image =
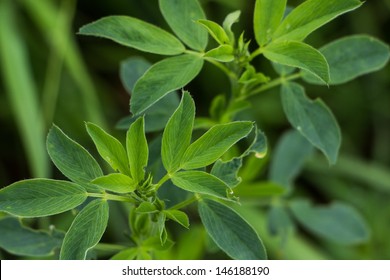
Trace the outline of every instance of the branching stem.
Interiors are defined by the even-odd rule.
[[[194,195],[189,198],[175,205],[168,209],[171,210],[177,210],[185,207],[199,200],[199,198],[195,195]]]

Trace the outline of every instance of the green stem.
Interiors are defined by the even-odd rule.
[[[256,57],[260,55],[264,52],[264,48],[259,47],[259,48],[252,53],[249,58],[249,61],[251,61]]]
[[[127,202],[136,202],[133,198],[129,197],[122,196],[113,194],[105,193],[88,193],[87,195],[90,197],[100,198],[108,200],[118,201]]]
[[[248,94],[243,96],[238,97],[237,100],[243,100],[248,99],[248,98],[275,87],[288,81],[297,79],[301,77],[301,73],[297,73],[289,76],[277,78],[268,83],[261,86],[253,90]]]
[[[157,191],[165,182],[171,178],[171,174],[167,173],[164,177],[160,179],[160,180],[155,186],[155,190]]]
[[[169,210],[177,210],[185,207],[199,200],[199,198],[195,195],[194,195],[189,198],[169,208]]]
[[[125,249],[129,247],[127,247],[122,245],[112,244],[102,243],[98,243],[94,248],[94,249],[102,251],[117,252]]]
[[[206,56],[204,59],[217,67],[221,70],[231,79],[237,79],[237,76],[227,67],[223,64],[210,58],[206,58]]]

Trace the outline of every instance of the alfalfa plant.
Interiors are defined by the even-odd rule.
[[[122,121],[121,126],[127,129],[126,146],[94,124],[86,122],[86,128],[102,158],[112,167],[113,173],[105,174],[95,159],[81,146],[64,134],[57,126],[52,126],[47,139],[47,150],[54,164],[72,182],[46,179],[30,179],[17,182],[0,190],[0,210],[19,217],[44,217],[77,208],[79,212],[65,235],[54,231],[39,235],[45,242],[47,255],[60,245],[60,259],[85,259],[104,234],[109,217],[108,200],[128,204],[129,237],[127,246],[119,246],[114,259],[147,259],[155,257],[157,251],[170,249],[174,242],[165,226],[173,221],[188,229],[191,222],[184,211],[189,204],[197,203],[199,216],[207,232],[218,247],[234,259],[265,259],[267,254],[259,235],[247,221],[234,210],[241,195],[268,197],[269,215],[269,231],[286,237],[295,220],[318,236],[344,244],[356,244],[368,239],[367,225],[355,209],[343,203],[335,203],[328,207],[313,206],[309,201],[291,198],[293,181],[304,161],[316,148],[323,153],[331,165],[337,161],[341,140],[341,133],[335,117],[323,101],[309,99],[299,79],[311,84],[331,86],[348,82],[359,76],[383,68],[389,58],[389,47],[382,42],[367,35],[354,35],[337,40],[317,49],[304,42],[308,35],[333,19],[362,5],[359,0],[307,0],[295,8],[287,7],[287,0],[256,0],[254,14],[254,41],[246,40],[246,33],[235,34],[231,26],[240,19],[240,10],[227,15],[222,25],[207,19],[197,0],[159,0],[160,10],[175,35],[147,22],[129,16],[109,16],[82,27],[79,34],[106,38],[140,51],[169,56],[151,66],[143,59],[130,59],[123,63],[121,72],[125,86],[131,91],[130,108],[132,116]],[[271,160],[269,178],[259,185],[254,184],[252,175],[238,177],[244,158],[263,158],[267,152],[267,142],[265,136],[252,121],[239,119],[242,111],[251,109],[250,98],[279,85],[282,105],[287,118],[295,130],[283,135]],[[210,106],[210,116],[206,118],[195,118],[195,104],[189,93],[183,92],[180,102],[176,91],[184,87],[196,77],[208,61],[229,76],[231,92],[215,96]],[[270,61],[279,77],[273,78],[257,69],[253,59],[260,56]],[[11,252],[24,255],[39,255],[36,247],[30,246],[28,251],[21,249],[19,243],[2,241],[0,245]],[[180,202],[169,206],[160,193],[165,188],[174,193],[179,188],[186,191]],[[23,227],[12,218],[4,218],[2,227],[21,234],[38,235]],[[150,157],[151,144],[147,140],[145,132],[158,132],[163,130],[162,135],[153,142],[160,152]],[[242,145],[235,145],[243,138],[252,138],[243,153],[239,151]],[[193,130],[206,129],[205,133],[193,141]],[[210,36],[216,42],[216,47],[207,49]],[[4,235],[8,240],[12,241],[12,234]]]

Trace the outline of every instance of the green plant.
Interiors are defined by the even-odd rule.
[[[172,220],[185,228],[189,228],[189,219],[182,209],[197,201],[199,215],[206,230],[218,247],[234,259],[264,259],[266,255],[262,242],[255,230],[238,211],[238,197],[258,198],[268,206],[268,228],[272,234],[281,236],[283,246],[297,222],[315,235],[342,244],[360,244],[368,239],[369,231],[364,220],[354,208],[342,202],[336,202],[328,207],[314,206],[307,200],[293,197],[293,182],[306,160],[316,148],[324,154],[331,165],[336,163],[341,142],[340,128],[330,109],[319,99],[313,101],[307,97],[303,86],[294,81],[300,79],[310,84],[332,86],[348,82],[359,76],[383,68],[389,58],[389,47],[382,42],[367,35],[355,35],[337,40],[317,49],[303,42],[308,35],[336,17],[359,7],[362,3],[357,0],[332,1],[308,0],[293,9],[286,6],[286,0],[257,0],[254,13],[254,28],[256,48],[251,52],[251,44],[242,33],[238,37],[232,30],[233,24],[239,20],[240,12],[236,11],[227,16],[222,25],[207,19],[197,0],[159,0],[160,9],[166,21],[177,37],[155,26],[135,18],[122,16],[110,16],[82,27],[79,34],[108,38],[123,45],[146,52],[170,56],[152,65],[143,59],[135,58],[124,61],[121,68],[121,77],[127,89],[131,92],[130,109],[132,116],[121,121],[119,127],[128,128],[125,149],[120,142],[92,123],[86,123],[87,130],[102,157],[116,173],[104,175],[98,164],[89,153],[55,126],[48,132],[47,147],[50,157],[60,171],[73,182],[44,179],[34,179],[17,182],[0,191],[0,210],[22,217],[39,217],[55,214],[76,208],[81,209],[64,238],[59,256],[63,259],[83,259],[100,240],[106,228],[108,219],[108,200],[125,202],[129,217],[130,235],[127,246],[114,245],[109,248],[118,252],[113,259],[149,258],[159,256],[159,251],[169,251],[173,243],[166,229],[166,220]],[[268,179],[257,181],[256,171],[264,165],[267,152],[266,136],[242,113],[251,109],[250,98],[277,86],[281,87],[281,104],[288,120],[295,129],[281,136],[271,159]],[[195,78],[202,69],[204,62],[212,63],[227,75],[230,81],[231,91],[214,97],[209,109],[209,117],[195,118],[195,105],[188,92],[183,92],[180,103],[176,90],[180,90]],[[256,69],[255,62],[261,54],[270,61],[279,77],[273,79]],[[44,236],[50,241],[49,253],[60,244],[61,233],[54,231]],[[178,191],[172,184],[185,191],[173,205],[173,195],[164,198],[164,191]],[[148,145],[144,132],[158,132],[164,129],[163,134]],[[253,139],[248,148],[241,152],[242,146],[235,143],[251,135]],[[23,228],[11,218],[1,220],[12,229]],[[204,134],[191,143],[194,130],[207,129]],[[209,36],[214,39],[214,47],[206,50]]]

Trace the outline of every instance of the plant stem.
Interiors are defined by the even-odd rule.
[[[157,191],[165,182],[171,178],[171,174],[167,173],[164,177],[160,179],[160,180],[155,186],[155,190]]]
[[[275,79],[270,82],[259,87],[253,90],[248,94],[243,96],[238,97],[237,100],[244,100],[248,98],[275,87],[288,81],[297,79],[301,77],[301,73],[296,73],[289,76],[283,77],[282,77]]]
[[[115,252],[123,250],[127,248],[129,247],[127,247],[122,245],[112,244],[102,243],[98,243],[94,248],[94,249],[104,251],[111,251]]]
[[[209,58],[204,58],[204,59],[217,67],[221,70],[231,79],[236,79],[237,81],[237,76],[227,67],[223,64],[219,62]]]
[[[133,198],[129,197],[122,196],[113,194],[105,193],[88,193],[87,195],[90,197],[102,198],[103,199],[116,201],[131,202],[136,202]]]
[[[263,53],[264,50],[265,49],[260,47],[252,53],[249,58],[249,61],[251,61],[256,57]]]
[[[189,198],[169,208],[169,210],[177,210],[185,207],[197,201],[198,201],[198,197],[194,195]]]

